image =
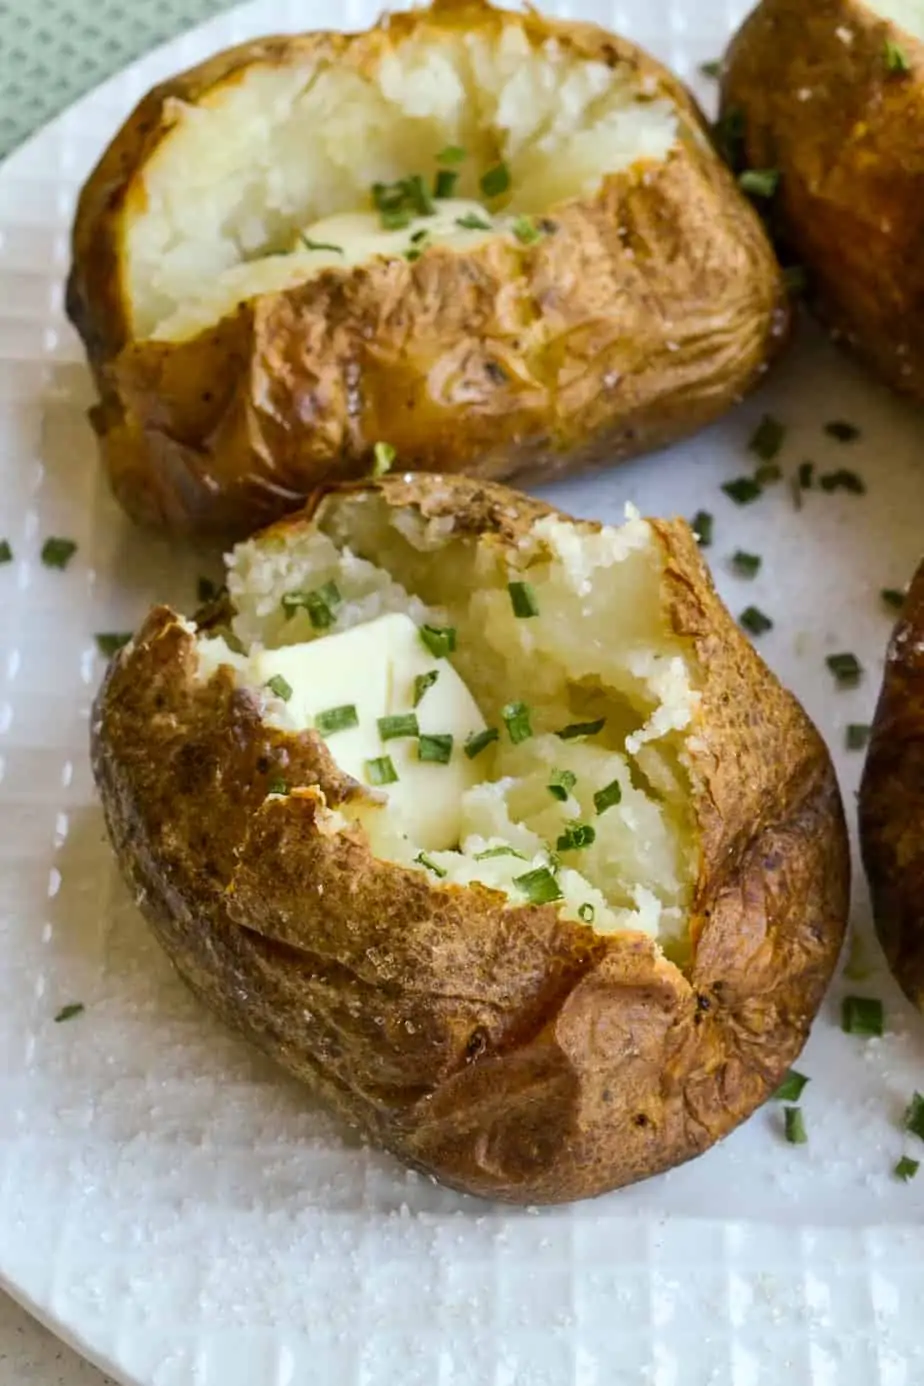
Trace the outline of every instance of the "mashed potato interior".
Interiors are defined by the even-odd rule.
[[[866,0],[867,8],[880,18],[889,20],[907,33],[924,42],[924,0]]]
[[[682,960],[686,944],[686,909],[698,864],[684,750],[699,705],[691,653],[665,626],[661,606],[662,558],[648,523],[634,516],[621,527],[592,532],[573,522],[547,517],[534,526],[511,563],[499,546],[454,535],[445,520],[426,521],[414,510],[389,511],[376,495],[360,495],[328,509],[318,530],[294,530],[238,545],[228,571],[236,655],[213,636],[201,641],[203,677],[220,662],[232,665],[245,685],[254,652],[312,641],[378,620],[386,612],[404,612],[419,626],[452,627],[456,648],[448,657],[498,737],[473,760],[479,775],[462,796],[459,841],[449,850],[427,853],[398,828],[388,810],[387,786],[346,813],[363,823],[375,854],[451,883],[481,882],[506,893],[512,904],[522,904],[536,891],[550,891],[563,915],[590,923],[599,931],[639,929],[657,937],[670,955]],[[291,609],[288,594],[323,589],[332,582],[339,594],[332,624],[317,630],[306,608]],[[524,619],[514,609],[509,583],[528,582],[538,614]],[[516,741],[507,723],[511,703],[528,707],[530,735]],[[282,727],[291,726],[286,704],[260,689],[266,718]],[[359,664],[354,675],[359,691],[364,671]]]

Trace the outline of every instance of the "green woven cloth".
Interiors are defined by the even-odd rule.
[[[237,0],[0,0],[0,158],[78,97],[151,48],[216,13],[232,6]]]

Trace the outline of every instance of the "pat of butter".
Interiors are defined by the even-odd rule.
[[[397,827],[424,850],[443,850],[459,845],[462,794],[485,777],[484,756],[473,762],[463,753],[467,736],[485,729],[485,722],[465,683],[446,658],[435,658],[423,643],[418,627],[404,613],[392,613],[351,629],[305,643],[257,653],[251,663],[256,682],[263,684],[280,675],[293,690],[285,706],[284,723],[300,730],[315,726],[318,715],[334,708],[355,707],[358,725],[329,733],[324,739],[339,768],[361,782],[372,783],[367,763],[388,755],[399,778],[393,783],[376,787],[386,794]],[[418,739],[411,737],[382,739],[377,719],[414,712],[421,735],[452,735],[453,743],[448,764],[420,760]],[[436,670],[437,677],[414,708],[415,679]]]

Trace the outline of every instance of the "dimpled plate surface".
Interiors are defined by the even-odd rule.
[[[773,1103],[706,1158],[635,1189],[575,1208],[512,1211],[451,1195],[362,1146],[196,1005],[155,946],[112,867],[87,761],[88,708],[102,671],[93,633],[129,629],[155,598],[191,606],[198,573],[217,572],[216,560],[131,531],[102,485],[84,413],[92,394],[78,344],[61,313],[68,231],[77,188],[117,122],[153,81],[230,43],[273,29],[369,22],[374,5],[298,2],[248,5],[167,46],[84,99],[6,161],[0,173],[0,525],[16,555],[0,574],[0,1285],[119,1381],[157,1386],[773,1386],[919,1386],[924,1380],[924,1262],[920,1259],[924,1182],[901,1185],[890,1172],[905,1149],[900,1117],[914,1087],[924,1087],[924,1026],[899,997],[871,942],[872,974],[861,984],[836,981],[800,1066],[813,1079],[802,1100],[810,1142],[788,1147]],[[807,326],[797,347],[759,396],[712,431],[659,457],[554,488],[549,497],[578,513],[616,520],[629,499],[651,513],[714,512],[713,569],[734,611],[756,603],[775,621],[760,646],[830,737],[851,809],[862,757],[843,748],[846,724],[870,720],[890,624],[879,589],[902,586],[916,564],[924,518],[920,420],[863,378]],[[646,43],[712,99],[697,65],[717,55],[741,13],[738,3],[649,0],[614,5],[581,0],[547,9],[597,19]],[[784,466],[851,467],[866,480],[867,494],[812,492],[798,511],[786,484],[739,509],[718,488],[751,466],[746,443],[765,410],[787,423]],[[882,1040],[851,1039],[838,1029],[840,1000],[850,989],[884,998],[889,1030]],[[835,690],[824,656],[847,648],[859,654],[867,675],[855,691]],[[80,547],[65,572],[42,566],[39,551],[47,535],[70,536]],[[762,554],[762,572],[750,583],[732,573],[728,555],[738,547]],[[825,420],[847,417],[863,430],[849,447],[824,435]],[[868,902],[858,876],[853,927],[869,936]],[[65,1024],[53,1021],[60,1007],[79,1001],[86,1009]]]

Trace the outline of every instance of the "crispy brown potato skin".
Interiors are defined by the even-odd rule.
[[[894,975],[912,1002],[924,1012],[924,563],[916,575],[889,644],[884,679],[875,716],[859,797],[860,838],[863,860],[870,886],[877,932]]]
[[[692,910],[693,964],[685,976],[642,934],[598,936],[588,927],[558,918],[554,906],[513,907],[488,888],[446,886],[372,856],[359,832],[332,837],[319,832],[315,791],[267,800],[267,785],[281,773],[291,784],[317,782],[334,808],[361,790],[338,772],[315,734],[286,735],[261,725],[254,702],[221,671],[206,685],[193,683],[193,640],[164,607],[152,612],[133,644],[113,662],[95,707],[92,755],[110,834],[121,867],[178,971],[205,1001],[378,1142],[412,1165],[468,1193],[527,1204],[593,1196],[692,1158],[732,1129],[771,1093],[803,1044],[838,956],[847,910],[849,859],[841,801],[826,748],[796,701],[778,685],[719,602],[685,523],[655,524],[667,561],[663,602],[673,628],[692,643],[705,671],[695,801],[703,853]],[[458,529],[511,543],[548,508],[496,486],[461,479],[419,476],[376,483],[390,505],[454,517]],[[312,508],[337,501],[337,493],[283,524],[312,525]]]
[[[640,49],[590,24],[555,22],[533,13],[514,18],[480,0],[444,0],[429,10],[394,16],[366,35],[316,34],[263,40],[223,54],[152,91],[118,132],[82,192],[75,221],[67,307],[87,350],[101,400],[90,414],[116,494],[133,519],[180,532],[226,537],[242,535],[299,506],[319,483],[367,475],[375,441],[391,441],[405,466],[495,479],[530,474],[545,481],[582,467],[617,461],[689,433],[722,414],[755,383],[786,339],[789,317],[785,286],[760,222],[703,136],[703,119],[686,89]],[[175,101],[194,104],[256,62],[284,65],[306,55],[369,66],[415,27],[495,29],[507,22],[519,23],[537,46],[551,35],[580,56],[628,66],[678,106],[684,128],[682,149],[661,164],[640,163],[607,179],[596,197],[549,208],[551,232],[529,248],[497,240],[467,254],[432,247],[413,264],[401,259],[326,271],[301,287],[252,299],[211,329],[181,344],[135,340],[124,278],[122,237],[142,198],[145,165],[172,125]]]
[[[753,168],[777,168],[782,174],[774,210],[782,243],[809,270],[810,300],[823,319],[889,386],[924,402],[924,104],[924,44],[876,16],[857,0],[763,0],[742,27],[728,52],[722,90],[723,112],[738,109],[744,114],[746,163]],[[908,73],[890,73],[886,58],[887,39],[899,45],[910,67]]]

